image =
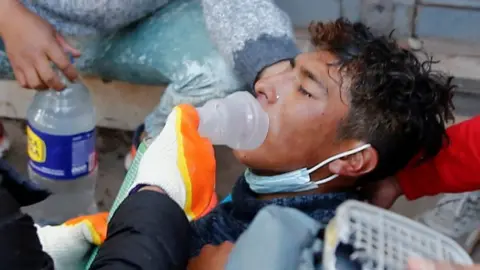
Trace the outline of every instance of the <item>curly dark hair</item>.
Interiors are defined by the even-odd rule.
[[[453,120],[453,91],[457,87],[451,83],[453,78],[432,69],[433,60],[428,57],[423,61],[419,60],[415,54],[408,50],[400,47],[391,35],[375,36],[363,23],[352,23],[343,18],[329,23],[313,22],[309,28],[312,44],[319,50],[326,50],[337,56],[338,61],[329,65],[339,66],[342,77],[342,83],[348,82],[348,100],[350,107],[348,115],[340,124],[338,128],[339,139],[358,139],[369,143],[378,151],[379,159],[377,167],[370,173],[360,179],[368,181],[378,180],[394,174],[404,167],[418,154],[419,161],[434,157],[448,140],[446,133],[446,122]]]

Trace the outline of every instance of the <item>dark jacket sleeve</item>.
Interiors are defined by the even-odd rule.
[[[0,190],[0,269],[30,269],[35,270],[39,269],[46,270],[54,269],[52,260],[46,253],[42,251],[42,247],[38,238],[36,229],[30,216],[21,213],[19,203],[5,188],[1,187]]]
[[[141,191],[131,195],[125,199],[116,211],[109,223],[106,240],[100,249],[90,269],[113,269],[117,270],[130,269],[140,269],[144,270],[157,269],[173,270],[178,269],[185,269],[188,262],[191,231],[189,223],[182,209],[171,199],[167,195],[152,191]]]

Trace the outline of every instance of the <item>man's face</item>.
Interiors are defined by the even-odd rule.
[[[267,174],[271,173],[286,172],[305,167],[311,167],[325,159],[342,151],[342,147],[336,138],[339,121],[346,117],[348,110],[347,96],[340,88],[340,75],[336,66],[327,66],[336,61],[335,56],[326,51],[318,51],[299,55],[295,60],[294,67],[273,75],[264,77],[258,80],[255,86],[258,100],[269,116],[270,124],[266,140],[259,148],[251,151],[234,151],[235,155],[242,163],[251,168]],[[349,84],[344,81],[344,85]]]

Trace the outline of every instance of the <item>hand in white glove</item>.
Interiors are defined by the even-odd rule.
[[[198,129],[200,119],[196,109],[190,105],[181,105],[174,108],[169,116],[162,132],[156,137],[140,159],[136,176],[131,189],[135,190],[144,185],[151,185],[160,187],[168,195],[183,208],[190,221],[205,214],[215,206],[217,202],[215,191],[215,160],[213,147],[208,139],[200,137]]]
[[[38,235],[44,251],[52,257],[56,269],[62,270],[69,269],[82,269],[84,264],[88,258],[89,252],[94,245],[98,246],[104,242],[106,236],[108,212],[104,212],[89,216],[84,216],[72,219],[58,226],[49,226],[41,227],[36,225]]]

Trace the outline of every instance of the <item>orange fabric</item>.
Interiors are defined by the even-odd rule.
[[[80,216],[69,220],[64,223],[64,225],[71,226],[73,226],[79,224],[83,222],[86,222],[91,225],[97,234],[101,241],[102,244],[104,240],[105,240],[107,232],[108,220],[108,212],[101,212],[96,214],[87,216]]]
[[[209,213],[217,206],[218,202],[218,198],[216,193],[214,193],[211,198],[210,203],[205,210],[205,211],[200,214],[201,215],[196,218],[200,218],[208,214]]]
[[[131,157],[134,158],[136,154],[136,150],[137,152],[136,146],[132,146],[130,152]]]
[[[215,194],[216,164],[213,147],[208,139],[200,137],[198,130],[200,121],[198,113],[194,107],[190,105],[180,105],[175,108],[177,115],[178,164],[187,192],[185,210],[186,214],[192,219],[196,219],[206,212],[213,204],[217,204],[213,198],[216,198]]]

